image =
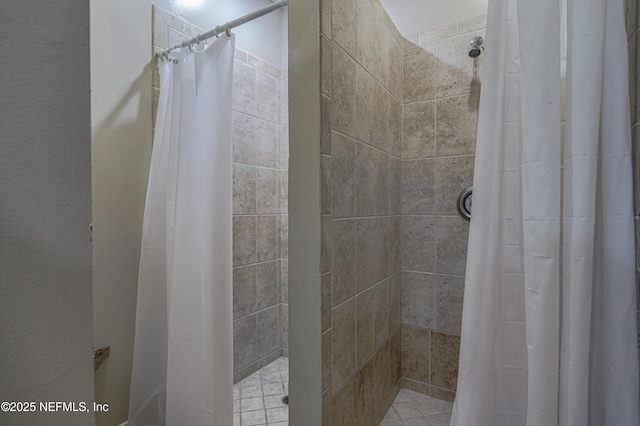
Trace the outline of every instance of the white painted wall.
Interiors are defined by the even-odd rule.
[[[461,20],[485,14],[487,14],[488,0],[379,0],[402,35],[408,35],[446,25]]]
[[[151,3],[182,17],[198,26],[208,29],[270,3],[269,0],[203,0],[197,8],[189,9],[186,5],[190,0],[90,0],[91,20],[91,99],[93,222],[94,347],[111,346],[111,355],[95,376],[96,401],[109,404],[110,411],[95,417],[98,425],[112,426],[125,421],[127,416],[134,332],[141,231],[152,140],[151,123],[151,32],[152,26]],[[275,64],[286,64],[286,46],[281,36],[281,28],[286,22],[287,13],[280,11],[235,29],[237,46]]]
[[[90,189],[89,44],[89,12],[87,3],[70,0],[44,1],[7,0],[2,2],[0,17],[0,39],[6,47],[0,60],[0,261],[0,401],[82,401],[91,404],[93,399],[91,331],[91,296]],[[93,425],[93,415],[89,413],[0,413],[0,425]]]
[[[111,346],[111,355],[95,374],[95,401],[109,404],[111,410],[96,416],[96,424],[112,426],[127,420],[129,391],[134,332],[141,231],[152,141],[151,120],[151,4],[146,1],[114,0],[91,0],[91,76],[93,219],[94,224],[93,247],[94,282],[94,347]]]

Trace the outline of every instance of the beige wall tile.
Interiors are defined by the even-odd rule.
[[[467,187],[472,186],[473,180],[474,156],[462,156],[458,157],[436,158],[435,209],[436,214],[451,215],[457,215],[457,199],[460,192]]]
[[[353,426],[355,420],[354,415],[354,407],[355,391],[354,387],[355,383],[354,380],[350,380],[332,399],[332,422],[333,426]]]
[[[402,213],[407,215],[414,214],[430,214],[434,212],[435,208],[434,204],[435,198],[435,160],[428,159],[426,160],[413,160],[403,161],[402,192]]]
[[[388,341],[379,348],[374,357],[375,392],[376,408],[374,413],[376,421],[374,424],[378,424],[383,418],[392,402],[394,387],[390,380],[390,342]]]
[[[439,331],[450,334],[460,335],[461,331],[462,310],[463,304],[465,278],[461,276],[438,275],[437,279],[438,283],[436,301],[436,323],[435,328]]]
[[[390,277],[389,290],[389,334],[392,336],[400,330],[402,314],[401,305],[401,293],[400,280],[401,274],[397,273]]]
[[[330,386],[327,390],[325,390],[322,396],[322,426],[333,426],[332,417],[332,391]]]
[[[258,166],[274,168],[277,168],[278,136],[279,126],[273,122],[258,119],[256,122],[256,163]]]
[[[370,73],[374,73],[375,49],[375,11],[368,0],[356,0],[356,50],[355,59]]]
[[[356,342],[355,329],[355,300],[352,299],[344,303],[333,309],[332,314],[332,386],[334,393],[344,385],[351,381],[350,379],[356,370],[355,361],[355,346]],[[334,412],[334,416],[338,414]]]
[[[168,35],[169,25],[168,20],[173,20],[172,16],[154,7],[153,26],[153,45],[157,46],[164,49],[169,47]]]
[[[278,179],[279,185],[279,212],[282,214],[288,214],[288,170],[279,170],[279,181]]]
[[[256,71],[255,90],[256,94],[255,113],[257,117],[265,119],[274,123],[278,123],[279,117],[277,101],[278,97],[278,80],[265,73],[260,71]]]
[[[257,57],[250,53],[248,53],[247,56],[247,64],[268,75],[270,71],[270,67],[268,63],[260,58]]]
[[[281,254],[280,254],[283,259],[288,259],[288,231],[289,227],[288,220],[288,215],[282,214],[280,217],[280,250]]]
[[[331,262],[332,262],[331,253],[331,232],[332,222],[331,224],[332,216],[330,215],[323,215],[321,221],[321,272],[323,273],[330,272],[332,267]]]
[[[374,98],[375,110],[373,128],[373,136],[372,145],[383,150],[389,151],[390,142],[388,139],[390,132],[389,126],[390,126],[389,96],[387,92],[380,83],[375,83]]]
[[[374,41],[375,45],[374,52],[374,61],[373,65],[374,69],[373,74],[382,85],[386,87],[389,80],[389,63],[390,59],[389,54],[389,46],[391,36],[387,28],[380,17],[377,14],[374,19]]]
[[[401,350],[401,361],[402,377],[424,383],[428,383],[430,378],[429,365],[430,343],[430,334],[429,330],[402,325]]]
[[[320,26],[321,34],[331,38],[332,32],[332,0],[320,0]]]
[[[436,68],[436,96],[439,98],[464,94],[469,93],[472,87],[470,84],[474,74],[474,60],[468,56],[470,36],[469,33],[451,38],[437,41],[436,48],[437,55]],[[479,35],[485,38],[484,31],[478,31],[473,35]]]
[[[375,307],[375,293],[373,287],[355,296],[356,322],[356,370],[359,370],[374,353],[376,349],[375,334],[375,320],[376,316]]]
[[[386,215],[388,212],[388,186],[389,176],[388,155],[377,150],[373,152],[373,188],[374,210],[374,215]]]
[[[331,327],[331,273],[322,274],[321,281],[321,328],[324,333],[327,330]]]
[[[401,350],[401,331],[399,328],[396,332],[391,335],[390,340],[390,381],[393,385],[396,390],[394,392],[394,399],[399,389],[400,381],[402,375],[401,372],[401,359],[402,355]]]
[[[256,185],[257,171],[255,167],[237,164],[233,164],[233,214],[255,214],[256,210]]]
[[[356,186],[355,179],[356,172],[355,155],[355,141],[333,131],[332,138],[332,210],[333,218],[353,216],[356,211],[356,195],[355,190]]]
[[[385,8],[379,0],[370,0],[371,3],[376,13],[382,20],[384,24],[389,31],[392,38],[399,42],[401,41],[402,37],[400,33],[396,27],[394,23],[387,13]]]
[[[476,94],[466,95],[436,100],[436,107],[437,123],[436,138],[436,151],[438,156],[450,155],[473,154],[475,151],[479,97],[477,93]]]
[[[330,214],[332,209],[332,184],[331,180],[332,168],[332,161],[331,156],[321,155],[321,199],[320,206],[321,214]]]
[[[389,47],[389,75],[388,88],[397,100],[401,100],[402,96],[402,45],[396,40],[391,37]]]
[[[435,386],[429,386],[426,394],[433,397],[441,400],[453,403],[455,399],[455,392],[439,388]]]
[[[234,59],[244,63],[247,63],[248,59],[247,54],[248,53],[243,50],[236,48],[235,47],[234,55]]]
[[[468,235],[469,223],[460,217],[436,217],[436,256],[437,260],[436,265],[437,272],[446,274],[459,275],[465,275]]]
[[[280,272],[280,286],[279,291],[280,303],[288,303],[288,259],[280,259],[280,265],[281,263]]]
[[[236,319],[247,315],[255,311],[256,299],[256,266],[254,265],[233,268],[233,318]]]
[[[375,235],[375,244],[373,252],[373,259],[374,283],[377,283],[385,279],[389,276],[389,243],[395,236],[390,234],[391,229],[387,218],[379,218],[374,218],[376,232]]]
[[[425,329],[434,327],[436,318],[436,293],[437,285],[435,275],[431,274],[410,272],[402,272],[401,285],[402,324]]]
[[[374,149],[362,143],[356,143],[355,156],[355,165],[356,171],[355,175],[356,215],[361,216],[370,216],[374,214],[374,175],[375,171],[374,156]]]
[[[256,70],[248,65],[237,60],[234,61],[233,90],[233,100],[232,104],[234,110],[251,115],[256,115],[256,86],[255,82],[256,78]]]
[[[259,311],[275,305],[278,303],[278,294],[279,272],[280,265],[278,260],[274,261],[264,262],[256,265],[256,310]]]
[[[279,246],[279,223],[278,216],[274,215],[257,216],[257,230],[256,249],[257,261],[262,262],[276,259],[280,257]]]
[[[430,376],[432,385],[448,390],[456,391],[460,343],[460,337],[436,332],[431,332],[431,372]]]
[[[358,372],[354,378],[354,426],[367,426],[375,424],[375,371],[373,359],[370,359]]]
[[[638,25],[637,19],[638,9],[638,0],[625,0],[626,17],[626,21],[627,37],[630,38],[632,33],[637,29]]]
[[[392,215],[397,215],[401,213],[402,176],[402,161],[395,157],[390,156],[388,159],[389,174],[388,172],[388,213]]]
[[[429,395],[429,384],[412,380],[402,376],[401,381],[401,387],[410,390],[426,395]]]
[[[401,255],[402,251],[401,244],[402,220],[401,216],[395,216],[387,218],[387,224],[388,230],[386,240],[388,243],[388,275],[395,274],[401,270]]]
[[[355,135],[358,140],[371,144],[373,140],[373,134],[375,122],[376,107],[375,100],[375,92],[376,80],[361,66],[357,64],[356,73],[356,108],[355,131]]]
[[[256,246],[256,216],[237,216],[233,218],[233,266],[239,266],[256,263],[256,254],[255,250]]]
[[[332,40],[338,44],[352,56],[355,56],[355,45],[356,9],[356,5],[355,0],[332,0]]]
[[[257,313],[257,349],[259,357],[264,357],[281,348],[281,339],[279,326],[280,322],[280,305],[275,305]]]
[[[435,101],[426,101],[409,104],[405,104],[402,111],[403,135],[402,133],[403,153],[403,158],[406,159],[431,157],[435,156],[436,150],[436,114]]]
[[[233,131],[232,135],[233,147],[233,162],[251,165],[256,165],[256,152],[257,148],[256,129],[256,119],[249,115],[237,111],[233,111]]]
[[[169,47],[174,47],[174,46],[183,42],[189,40],[190,36],[189,37],[187,28],[187,32],[183,32],[176,29],[171,26],[168,30],[168,37]]]
[[[403,101],[407,103],[420,101],[431,100],[435,98],[436,64],[435,56],[431,53],[426,52],[422,47],[408,48],[403,50]]]
[[[159,89],[153,89],[153,94],[152,92],[153,97],[152,102],[152,127],[155,131],[155,127],[158,109],[159,99],[160,93]]]
[[[288,356],[288,350],[287,350],[289,346],[288,342],[289,334],[288,327],[289,323],[288,312],[288,304],[279,304],[281,310],[280,313],[281,314],[280,321],[280,327],[282,342],[283,356]]]
[[[390,95],[389,100],[389,136],[390,142],[389,153],[399,158],[402,156],[402,104],[398,101],[394,100]]]
[[[234,347],[234,370],[238,370],[249,365],[257,359],[257,328],[256,315],[253,314],[233,321]]]
[[[419,44],[418,41],[418,33],[414,33],[416,34],[407,35],[403,36],[404,40],[402,45],[403,49],[414,47],[415,47]]]
[[[375,347],[378,348],[389,338],[389,331],[390,309],[389,301],[390,295],[390,279],[385,279],[373,288],[374,296],[375,333]]]
[[[280,205],[278,196],[279,192],[279,182],[280,174],[278,170],[262,168],[257,168],[256,173],[256,213],[261,214],[270,214],[279,213],[279,209]]]
[[[356,219],[356,257],[355,261],[356,275],[356,293],[363,291],[371,287],[375,282],[375,274],[374,267],[376,247],[378,242],[378,232],[376,220],[371,218]]]
[[[332,109],[331,113],[332,123],[332,128],[351,136],[355,136],[356,102],[356,62],[341,49],[334,44],[332,47],[332,64],[333,68],[332,77]]]
[[[332,126],[331,119],[331,99],[323,95],[321,98],[321,145],[320,150],[321,154],[331,155],[331,130]]]
[[[321,93],[331,97],[332,71],[332,45],[331,40],[322,35],[320,39],[321,43]]]
[[[332,306],[335,306],[355,295],[355,280],[356,258],[355,244],[356,220],[334,220],[332,223],[332,236],[331,240],[332,246]]]
[[[434,217],[430,216],[410,216],[406,215],[402,217],[402,270],[425,272],[435,272],[436,266],[436,227]]]
[[[322,387],[323,391],[324,391],[330,388],[332,379],[332,331],[333,330],[329,329],[322,334],[321,348],[322,352]]]

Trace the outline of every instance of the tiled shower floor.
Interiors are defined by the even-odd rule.
[[[281,357],[234,385],[234,426],[288,425],[288,406],[282,402],[282,398],[288,394],[288,384],[289,374],[288,358]],[[449,426],[452,404],[448,402],[440,400],[406,389],[401,389],[383,420],[380,426]]]
[[[449,426],[451,417],[452,403],[433,398],[407,389],[402,388],[380,425],[381,426]]]
[[[288,425],[288,406],[283,403],[282,399],[288,392],[289,371],[288,358],[280,357],[268,365],[257,371],[234,385],[234,426],[279,425]]]

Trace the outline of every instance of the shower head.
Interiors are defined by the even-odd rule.
[[[482,52],[484,49],[484,47],[482,47],[483,39],[481,36],[474,36],[470,41],[471,48],[468,54],[472,58],[476,59],[475,58],[479,57]]]

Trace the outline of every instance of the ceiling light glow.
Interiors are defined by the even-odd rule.
[[[181,8],[188,9],[193,9],[197,8],[202,4],[203,0],[176,0],[177,6]]]

